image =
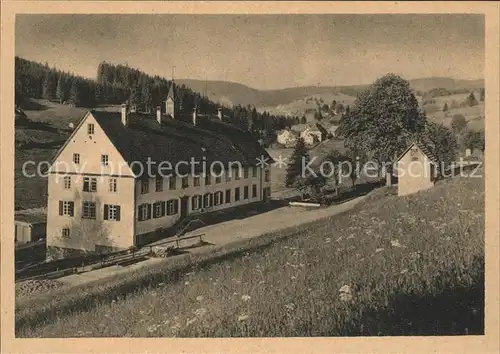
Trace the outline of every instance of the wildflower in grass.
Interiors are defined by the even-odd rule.
[[[160,326],[161,325],[156,324],[152,324],[154,325],[151,325],[147,327],[147,331],[150,333],[152,333],[156,331],[157,331]]]
[[[200,317],[206,314],[209,311],[205,308],[200,308],[194,311],[196,316]]]
[[[339,289],[340,295],[339,293],[340,300],[344,302],[348,302],[352,301],[353,297],[351,290],[351,287],[348,285],[344,285]]]
[[[344,238],[341,236],[337,238],[336,241],[339,242]]]
[[[296,280],[297,278],[295,276],[291,276],[291,280]]]
[[[166,284],[162,282],[158,284],[159,287],[164,285]]]
[[[189,281],[184,281],[186,282],[183,284],[188,285],[191,283]]]
[[[331,238],[326,238],[325,241],[325,243],[330,243],[331,242]]]
[[[243,314],[238,316],[238,321],[241,321],[239,322],[247,320],[249,317],[249,315]]]
[[[203,296],[199,295],[201,296],[197,296],[196,299],[198,301],[203,301]]]
[[[375,253],[378,253],[384,251],[384,248],[377,248],[375,251]]]
[[[354,234],[350,234],[347,238],[348,239],[354,239],[355,237],[355,235]]]
[[[391,240],[391,246],[399,248],[404,247],[398,240]]]
[[[152,291],[151,294],[152,296],[156,296],[157,295],[156,291]]]
[[[196,322],[197,318],[195,317],[191,319],[188,319],[186,322],[186,326],[189,326],[195,322]]]
[[[290,303],[285,305],[285,309],[289,312],[290,312],[294,311],[296,307],[294,303]]]
[[[405,269],[401,270],[400,274],[404,274],[408,272],[408,269]]]
[[[264,284],[265,282],[266,281],[263,280],[259,281],[259,284]]]
[[[243,300],[241,301],[245,301],[245,302],[251,299],[252,298],[248,295],[242,295],[241,299]]]

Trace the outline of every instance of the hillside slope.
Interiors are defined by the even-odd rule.
[[[232,258],[196,265],[180,274],[169,274],[158,269],[154,275],[146,269],[135,281],[143,286],[128,286],[133,293],[118,297],[108,289],[107,294],[84,301],[81,294],[73,294],[62,300],[55,298],[37,307],[16,312],[17,316],[30,316],[30,311],[57,311],[62,303],[80,303],[82,307],[70,313],[61,313],[46,321],[38,321],[16,328],[16,335],[22,337],[72,337],[76,335],[97,336],[216,337],[402,335],[484,334],[484,180],[479,178],[456,178],[439,184],[430,190],[405,197],[389,196],[385,188],[377,191],[355,210],[276,234],[276,241],[270,245]]]

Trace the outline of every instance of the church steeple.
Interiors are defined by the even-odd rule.
[[[165,111],[167,116],[171,116],[174,120],[175,118],[175,113],[176,109],[175,105],[176,101],[175,96],[175,89],[174,87],[175,83],[172,79],[172,81],[165,103]]]

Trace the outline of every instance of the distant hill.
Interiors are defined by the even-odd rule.
[[[273,90],[260,90],[238,83],[223,81],[208,81],[188,79],[179,79],[177,82],[185,85],[193,90],[204,94],[206,93],[210,100],[227,105],[251,105],[260,108],[272,109],[273,107],[284,106],[296,101],[307,99],[309,97],[323,97],[326,103],[331,103],[330,100],[340,96],[342,101],[348,96],[356,97],[357,93],[365,89],[369,85],[347,86],[311,86],[297,87]],[[409,80],[411,85],[416,91],[424,93],[434,89],[442,88],[448,90],[456,90],[460,89],[471,90],[484,87],[484,80],[460,80],[443,77],[432,77]],[[281,111],[287,111],[287,108],[282,107]]]

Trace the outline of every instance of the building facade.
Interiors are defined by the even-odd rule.
[[[222,112],[212,116],[202,116],[195,112],[187,117],[191,122],[181,121],[181,115],[166,104],[164,113],[159,106],[155,116],[129,112],[125,105],[120,112],[89,111],[81,120],[70,137],[54,158],[49,169],[47,219],[47,248],[51,257],[63,257],[84,252],[107,252],[144,244],[151,234],[160,235],[164,231],[172,228],[184,219],[194,216],[266,200],[271,194],[270,166],[258,163],[264,159],[270,164],[272,160],[265,150],[248,133],[223,121]]]
[[[297,142],[298,138],[298,134],[290,130],[281,130],[277,135],[277,142],[282,145],[286,147],[294,147]]]
[[[401,196],[412,194],[422,190],[428,189],[434,186],[437,177],[437,173],[439,166],[438,162],[428,148],[421,143],[417,142],[411,144],[400,156],[397,161],[398,189],[398,195]]]

